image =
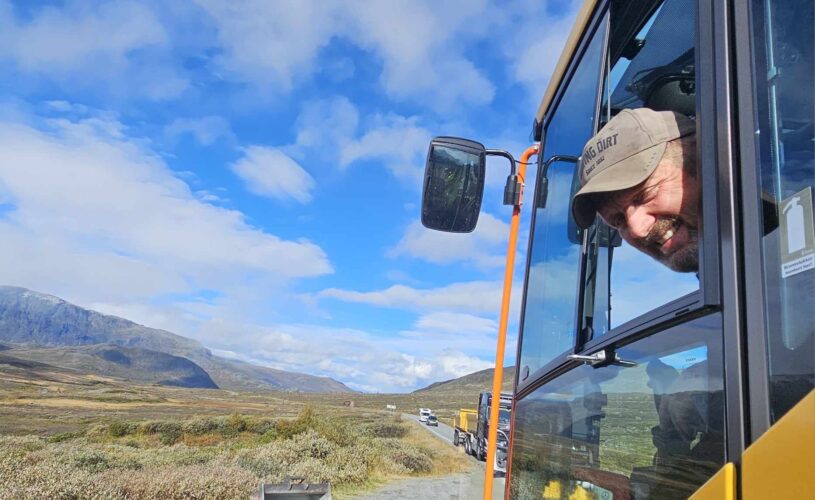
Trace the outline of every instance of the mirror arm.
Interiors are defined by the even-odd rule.
[[[486,155],[493,156],[499,156],[507,158],[510,161],[511,171],[507,179],[504,191],[503,205],[517,206],[520,202],[522,190],[522,184],[516,172],[516,161],[510,153],[504,150],[487,149],[485,151]]]
[[[501,156],[506,158],[510,161],[511,167],[511,175],[515,175],[516,171],[516,162],[514,158],[508,151],[502,150],[490,149],[486,149],[485,154],[489,156]]]
[[[576,156],[566,155],[553,155],[543,163],[540,179],[540,188],[538,202],[538,208],[545,208],[548,190],[548,178],[547,176],[550,165],[555,162],[579,163],[580,158]]]

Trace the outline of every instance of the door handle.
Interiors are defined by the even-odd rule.
[[[613,364],[614,365],[625,367],[632,367],[637,366],[637,363],[632,361],[624,360],[616,353],[606,350],[602,350],[590,355],[584,355],[574,354],[566,356],[568,359],[582,362],[596,368]]]

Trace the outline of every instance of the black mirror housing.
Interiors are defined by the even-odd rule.
[[[466,139],[450,137],[436,137],[430,142],[426,163],[423,187],[421,222],[426,228],[445,232],[464,233],[472,232],[476,226],[483,197],[486,162],[486,151],[484,146],[480,143]]]

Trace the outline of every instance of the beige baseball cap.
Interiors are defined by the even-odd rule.
[[[588,227],[595,221],[596,209],[590,194],[623,190],[635,186],[649,177],[661,160],[669,141],[695,133],[695,122],[684,115],[670,111],[656,111],[646,108],[624,109],[607,123],[599,133],[587,142],[583,150],[580,163],[580,188],[572,199],[572,214],[578,226],[584,229]]]

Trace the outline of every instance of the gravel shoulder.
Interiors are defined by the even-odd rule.
[[[358,500],[422,500],[426,499],[451,500],[481,500],[483,495],[484,463],[468,456],[467,460],[473,466],[466,472],[440,476],[412,478],[396,481],[383,486],[375,490],[354,498]],[[503,478],[496,478],[493,487],[493,500],[503,499],[504,482]],[[426,426],[411,415],[403,415],[441,439],[452,445],[451,441],[434,429]],[[464,455],[463,448],[458,448]]]
[[[474,476],[482,474],[481,469],[474,466],[472,472],[442,476],[422,478],[414,478],[393,482],[363,496],[354,497],[358,500],[379,500],[383,499],[396,500],[408,500],[429,499],[448,500],[481,499],[481,490],[473,491]]]

